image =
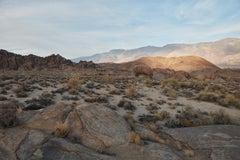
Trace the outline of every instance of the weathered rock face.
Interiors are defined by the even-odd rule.
[[[88,147],[96,150],[101,151],[106,147],[127,143],[127,136],[130,131],[130,127],[128,125],[125,120],[116,113],[110,109],[106,107],[102,106],[94,106],[96,105],[83,107],[80,106],[72,110],[71,106],[66,106],[60,103],[56,104],[51,106],[45,109],[34,116],[27,122],[26,122],[25,126],[29,127],[33,129],[38,129],[46,131],[49,133],[53,133],[58,125],[64,123],[68,125],[69,131],[68,138],[73,142],[82,144]]]
[[[24,70],[41,69],[45,68],[52,69],[61,69],[65,67],[66,66],[72,66],[73,64],[71,61],[64,58],[59,55],[53,55],[46,57],[41,57],[33,55],[23,56],[9,52],[4,50],[0,50],[0,69],[9,70],[15,70],[24,69]]]
[[[75,68],[84,69],[91,68],[95,68],[98,66],[96,64],[91,61],[87,62],[88,61],[79,61],[75,66],[77,67]]]
[[[97,106],[91,105],[93,106],[80,107],[75,110],[71,112],[66,120],[70,127],[70,132],[68,137],[73,140],[76,140],[90,148],[101,150],[105,148],[110,146],[119,145],[127,142],[127,136],[130,130],[128,125],[125,120],[109,108],[101,106]]]
[[[190,127],[188,128],[170,129],[166,132],[176,139],[185,143],[187,143],[195,150],[198,155],[197,156],[201,159],[222,160],[232,160],[239,159],[240,141],[240,127],[238,126],[228,125],[230,126],[222,125],[213,125],[215,126],[210,126]]]
[[[5,50],[0,50],[0,69],[5,70],[31,70],[35,69],[39,70],[46,69],[64,69],[70,67],[74,67],[78,69],[95,68],[96,68],[96,64],[92,62],[80,61],[81,62],[75,64],[72,62],[59,55],[55,55],[55,54],[45,57],[41,57],[33,55],[24,56],[12,53]]]
[[[59,102],[60,103],[58,103],[47,108],[41,111],[33,117],[25,124],[26,126],[34,129],[38,129],[46,131],[51,133],[52,131],[53,133],[57,126],[58,125],[64,123],[64,122],[68,115],[71,110],[71,107],[69,106],[65,106],[64,104]]]

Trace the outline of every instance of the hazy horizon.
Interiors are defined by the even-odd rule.
[[[23,0],[21,1],[14,0],[12,1],[4,0],[0,2],[0,9],[1,13],[0,18],[1,23],[0,28],[1,31],[0,48],[23,55],[33,54],[44,57],[53,54],[59,54],[69,59],[84,56],[89,56],[98,53],[106,52],[113,49],[132,49],[147,46],[155,46],[160,47],[168,44],[177,43],[191,43],[209,42],[227,38],[240,38],[240,1],[236,0],[225,1],[219,0],[172,1],[163,1],[159,2],[154,0],[148,1],[113,1],[105,0],[81,1],[71,0],[69,1],[57,0],[46,1],[48,0],[38,1]]]

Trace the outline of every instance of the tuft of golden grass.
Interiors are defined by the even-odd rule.
[[[136,97],[138,95],[138,91],[134,86],[130,86],[130,88],[129,86],[125,92],[126,97],[131,98]]]
[[[188,149],[184,150],[184,152],[185,156],[189,157],[193,157],[195,155],[193,150],[189,149]]]
[[[134,143],[138,145],[142,144],[141,143],[141,138],[138,134],[133,131],[132,130],[129,134],[128,139],[129,143]]]
[[[114,84],[115,80],[115,78],[114,77],[110,75],[107,75],[102,78],[103,83],[112,84]]]
[[[68,87],[73,89],[77,89],[77,88],[81,87],[82,83],[83,84],[82,80],[80,80],[80,77],[76,76],[69,78],[68,82],[67,83]]]
[[[63,123],[64,124],[59,124],[56,128],[54,134],[56,137],[61,137],[62,138],[67,136],[69,132],[69,128],[68,125]]]

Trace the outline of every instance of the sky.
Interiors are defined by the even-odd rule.
[[[23,55],[33,54],[41,56],[47,56],[53,54],[60,54],[68,59],[83,56],[89,56],[98,53],[106,52],[112,49],[130,49],[148,46],[162,46],[173,43],[191,43],[215,41],[221,39],[231,37],[240,38],[240,0],[0,0],[0,48]]]

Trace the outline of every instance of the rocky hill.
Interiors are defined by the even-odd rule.
[[[179,57],[172,57],[168,58],[162,57],[144,57],[137,60],[132,63],[142,63],[147,65],[151,67],[152,68],[171,69],[177,71],[181,71],[190,72],[198,70],[204,70],[209,69],[214,70],[218,70],[219,68],[210,62],[200,57],[192,56],[183,56]]]
[[[162,47],[158,47],[150,46],[134,49],[128,50],[119,49],[115,50],[112,50],[108,52],[97,54],[87,57],[80,57],[72,60],[76,62],[80,60],[85,60],[89,61],[90,60],[96,63],[110,62],[119,63],[137,60],[142,57],[153,56],[175,57],[178,56],[187,56],[191,55],[195,56],[199,56],[208,60],[216,65],[220,67],[240,68],[240,38],[229,38],[213,42],[209,42],[193,44],[169,44]]]
[[[49,56],[45,57],[41,57],[34,55],[23,56],[18,54],[12,53],[1,49],[0,52],[0,69],[3,70],[31,70],[35,69],[39,70],[44,69],[65,69],[70,67],[83,68],[95,68],[96,66],[97,65],[92,62],[90,62],[82,61],[78,63],[74,63],[70,60],[66,59],[58,54],[57,55],[53,54]]]

